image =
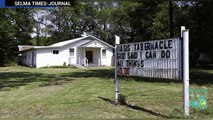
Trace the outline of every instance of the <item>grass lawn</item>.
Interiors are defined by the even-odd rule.
[[[31,118],[38,119],[68,118],[79,119],[104,119],[141,118],[139,119],[148,118],[183,118],[183,85],[181,81],[155,80],[144,78],[130,78],[124,77],[120,78],[119,83],[120,94],[122,94],[126,98],[127,105],[113,105],[114,97],[114,69],[108,67],[83,69],[71,68],[48,68],[34,69],[18,66],[12,67],[0,67],[0,118],[21,119],[27,119]],[[190,70],[190,86],[208,86],[208,96],[207,100],[208,104],[207,109],[203,110],[190,109],[190,118],[207,119],[213,119],[213,69],[205,69],[195,68]]]

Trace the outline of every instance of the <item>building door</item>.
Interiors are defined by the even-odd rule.
[[[93,61],[93,51],[86,51],[86,58],[88,59],[88,63],[92,63]]]

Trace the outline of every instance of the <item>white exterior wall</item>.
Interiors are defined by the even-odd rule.
[[[37,68],[43,67],[54,66],[61,66],[65,63],[67,64],[65,65],[72,64],[81,64],[79,63],[80,61],[82,66],[84,63],[84,59],[86,56],[86,50],[92,50],[93,52],[93,64],[105,66],[111,66],[112,64],[112,57],[113,53],[112,52],[112,48],[104,48],[104,46],[98,43],[95,43],[89,44],[86,46],[76,47],[89,42],[89,40],[83,40],[76,42],[62,47],[54,48],[42,48],[34,50],[35,55],[34,56],[34,64],[35,64]],[[23,52],[25,56],[26,55],[27,55],[26,60],[24,60],[21,62],[28,66],[31,66],[32,64],[32,50],[31,50]],[[70,54],[69,49],[72,48],[74,49],[74,56],[70,56]],[[106,49],[106,57],[103,57],[102,54],[102,49]],[[53,50],[58,50],[59,52],[59,54],[53,54]],[[30,58],[29,56],[30,54]]]
[[[101,65],[104,66],[112,66],[112,62],[113,50],[108,48],[101,48],[106,50],[106,57],[103,57],[102,53],[102,49],[101,52]]]
[[[34,54],[33,59],[34,59],[33,62],[33,64],[34,62],[33,67],[36,67],[37,61],[36,62],[37,58],[37,50],[33,50],[33,56]]]
[[[49,49],[38,49],[37,52],[37,68],[41,67],[50,66],[61,66],[65,63],[67,64],[65,65],[72,64],[76,64],[76,48],[74,48],[74,57],[70,57],[69,51],[68,47],[67,49],[63,48],[60,48],[56,49],[58,48],[52,49],[53,48]],[[53,50],[59,50],[59,54],[53,54]],[[70,62],[72,63],[69,63]]]
[[[32,67],[36,65],[36,50],[29,50],[22,52],[22,58],[21,63],[26,66]]]
[[[100,66],[101,57],[101,53],[100,48],[95,48],[93,51],[93,63],[99,66]]]
[[[37,49],[37,66],[36,66],[37,68],[41,67],[54,66],[61,66],[65,63],[67,64],[65,65],[72,64],[77,64],[77,51],[78,49],[74,46],[79,46],[77,45],[82,44],[82,41],[81,42],[77,42],[63,47],[61,48],[51,48],[41,49]],[[74,57],[70,56],[69,49],[72,48],[74,49]],[[53,54],[53,50],[59,50],[59,54]],[[83,42],[84,43],[88,41],[86,40],[84,41]]]
[[[71,64],[76,64],[77,62],[77,58],[76,57],[77,53],[76,49],[77,51],[76,47],[74,47],[72,46],[73,47],[69,46],[71,47],[67,47],[63,48],[63,52],[62,50],[63,54],[63,56],[61,56],[66,63],[66,65]],[[69,49],[71,49],[69,48],[74,49],[74,56],[70,56],[70,52]]]
[[[37,61],[36,59],[37,63],[37,67],[36,65],[37,68],[42,67],[46,67],[56,65],[63,65],[63,61],[62,63],[63,60],[61,56],[63,56],[63,54],[62,54],[60,49],[37,49]],[[59,50],[59,54],[53,54],[53,50]]]
[[[77,49],[77,64],[79,64],[83,65],[84,64],[85,52],[85,48],[80,47],[78,48]]]
[[[54,66],[62,66],[64,63],[65,61],[66,65],[71,64],[79,64],[79,58],[80,58],[82,63],[81,64],[85,61],[83,61],[85,54],[85,49],[83,48],[79,48],[73,47],[74,49],[74,57],[70,57],[69,54],[69,48],[72,48],[70,47],[66,47],[68,48],[58,49],[39,49],[37,50],[36,63],[37,63],[36,66],[37,68],[41,67]],[[113,52],[112,54],[112,49],[106,49],[106,57],[103,57],[102,54],[102,50],[99,48],[90,48],[92,49],[86,48],[86,50],[92,50],[93,52],[93,63],[97,65],[100,65],[100,62],[102,66],[112,66],[112,58]],[[53,50],[59,50],[59,54],[53,54]],[[29,62],[30,64],[30,61]]]

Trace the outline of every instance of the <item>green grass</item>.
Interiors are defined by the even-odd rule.
[[[75,119],[120,119],[124,118],[128,119],[139,118],[143,119],[146,118],[183,118],[183,100],[183,84],[179,81],[157,80],[143,78],[137,78],[123,77],[119,79],[119,87],[120,93],[125,97],[127,105],[114,105],[114,69],[106,67],[98,68],[81,69],[73,68],[48,68],[34,69],[18,66],[15,67],[4,67],[0,68],[0,118],[17,119],[27,119],[31,118],[36,119],[70,118]],[[213,98],[212,94],[213,86],[213,70],[209,69],[203,69],[195,68],[191,70],[190,79],[190,86],[208,86],[208,106],[206,110],[198,110],[190,109],[190,118],[207,119],[213,118]]]

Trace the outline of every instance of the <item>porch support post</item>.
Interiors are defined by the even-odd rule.
[[[78,58],[77,53],[77,47],[74,48],[74,51],[75,61],[76,59],[75,64],[79,63],[78,62]]]
[[[86,54],[86,48],[84,46],[84,56],[83,61],[85,67],[86,64],[86,60],[85,62]]]
[[[100,67],[102,64],[101,65],[102,60],[102,48],[100,48]]]

